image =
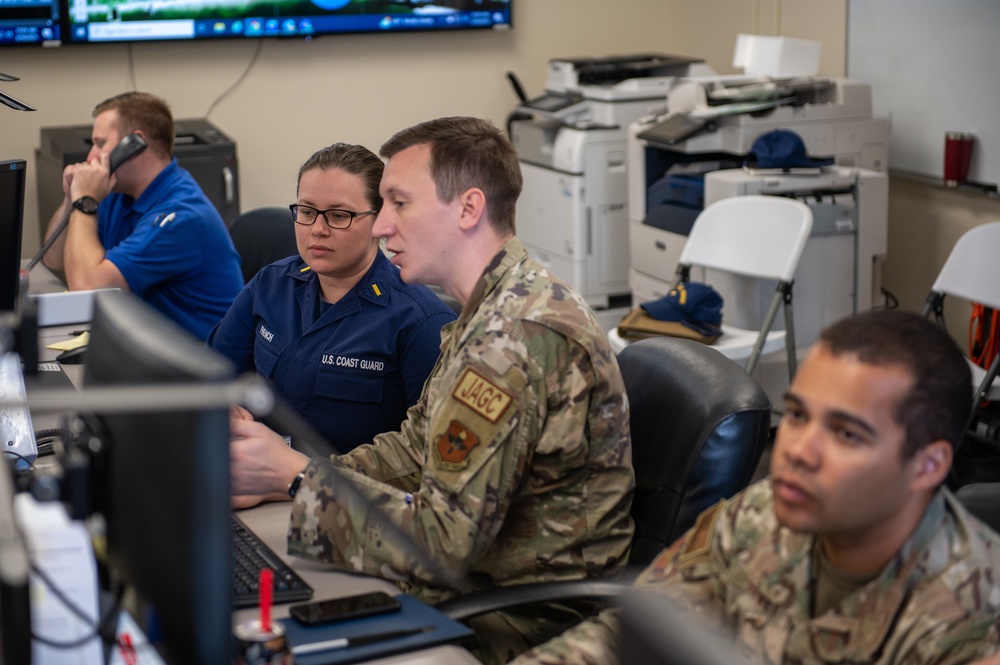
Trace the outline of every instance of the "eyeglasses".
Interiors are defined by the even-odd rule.
[[[355,212],[341,209],[333,209],[319,210],[308,205],[292,204],[288,206],[294,222],[301,225],[310,226],[314,224],[318,216],[322,215],[327,226],[332,229],[348,229],[356,217],[368,215],[375,215],[378,211]]]

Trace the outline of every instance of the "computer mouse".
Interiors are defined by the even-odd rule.
[[[86,353],[88,347],[86,345],[67,350],[62,352],[56,356],[56,361],[65,364],[79,364],[84,362]]]

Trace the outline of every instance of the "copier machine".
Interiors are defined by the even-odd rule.
[[[603,311],[609,328],[617,323],[630,303],[628,280],[629,254],[626,140],[629,124],[640,117],[665,111],[666,91],[677,77],[715,74],[706,64],[695,59],[657,54],[550,60],[544,94],[520,103],[508,118],[508,133],[517,150],[525,184],[516,206],[517,231],[533,258],[572,285],[597,312],[600,320]]]
[[[781,127],[800,134],[810,155],[833,157],[836,165],[884,173],[887,165],[888,120],[872,117],[870,85],[849,79],[809,79],[790,102],[758,113],[743,113],[719,116],[702,131],[681,141],[669,142],[660,129],[672,123],[671,114],[639,118],[628,128],[628,196],[630,259],[629,283],[637,303],[668,292],[684,240],[700,210],[707,204],[707,173],[741,166],[758,135]],[[692,80],[707,87],[738,79],[731,77],[708,77]],[[795,176],[778,182],[801,182],[805,176]],[[872,302],[863,295],[858,307],[865,308]],[[886,219],[870,221],[885,227]]]
[[[881,299],[881,263],[887,250],[887,158],[888,120],[872,117],[871,89],[867,83],[843,78],[803,77],[785,82],[726,76],[678,79],[668,93],[668,113],[635,120],[628,129],[629,286],[636,304],[664,296],[673,286],[678,259],[693,222],[703,207],[721,198],[752,194],[769,194],[799,197],[813,209],[814,228],[801,260],[794,287],[796,342],[801,357],[824,327],[839,317],[869,309]],[[781,101],[757,112],[721,113],[695,133],[676,141],[669,134],[677,128],[672,93],[682,86],[703,86],[703,98],[740,99],[739,88],[786,88]],[[757,136],[777,128],[793,130],[803,138],[810,156],[834,158],[835,166],[787,175],[741,168]],[[724,321],[742,327],[757,327],[766,312],[774,287],[748,293],[746,284],[718,275],[707,278],[724,297]],[[783,354],[761,361],[757,375],[775,404],[779,404],[788,380]],[[780,316],[775,326],[784,326]]]
[[[793,287],[793,306],[797,355],[801,360],[826,326],[843,317],[878,306],[881,296],[880,267],[887,251],[888,176],[884,173],[862,168],[832,166],[810,175],[757,174],[744,168],[717,170],[704,176],[704,202],[706,206],[724,198],[756,194],[786,196],[802,200],[813,212],[813,227],[799,263]],[[686,235],[646,226],[648,245],[637,241],[633,247],[631,281],[636,303],[662,297],[676,280],[674,273]],[[712,284],[723,298],[723,321],[742,328],[760,328],[776,286],[707,270],[702,274],[692,274],[692,279]],[[776,407],[781,404],[789,383],[785,355],[781,353],[763,358],[754,373]],[[778,330],[785,326],[780,315],[773,326]]]

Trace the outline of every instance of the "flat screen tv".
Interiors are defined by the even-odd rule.
[[[60,15],[61,0],[0,0],[0,46],[21,45],[58,45],[61,36]]]
[[[66,42],[77,43],[276,37],[309,39],[321,35],[352,33],[385,33],[433,30],[504,29],[511,27],[511,0],[164,0],[150,0],[142,3],[129,0],[68,0]]]

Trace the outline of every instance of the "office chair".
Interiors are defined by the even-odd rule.
[[[237,252],[241,255],[244,283],[248,282],[263,267],[273,262],[298,253],[293,223],[290,212],[287,208],[273,207],[265,207],[248,211],[238,216],[228,228]]]
[[[725,304],[722,334],[711,348],[736,361],[743,363],[748,373],[753,372],[761,356],[777,352],[783,344],[787,353],[789,377],[794,377],[797,363],[792,306],[792,285],[796,269],[812,227],[811,209],[799,201],[785,197],[752,195],[727,198],[709,205],[697,217],[681,254],[677,271],[678,283],[689,281],[692,267],[714,270],[759,280],[777,280],[777,288],[759,330],[738,328],[725,322]],[[608,333],[612,348],[619,352],[628,345],[615,328]],[[771,330],[780,307],[784,309],[785,330]]]
[[[965,506],[967,510],[995,531],[1000,532],[1000,482],[991,482],[987,483],[972,483],[959,488],[955,493],[956,498]]]
[[[946,328],[943,312],[943,305],[946,295],[952,295],[1000,311],[1000,221],[977,226],[963,234],[956,243],[933,284],[921,314],[927,316],[933,314],[936,321],[942,328]],[[1000,356],[994,358],[989,368],[985,369],[969,361],[975,390],[975,405],[969,420],[974,416],[979,404],[986,400],[1000,399],[1000,382],[995,381],[1000,365]]]
[[[460,315],[462,310],[462,304],[456,299],[448,295],[440,286],[434,285],[428,285],[428,288],[433,292],[447,305],[451,308],[456,315]]]
[[[770,402],[765,392],[748,373],[724,356],[699,342],[680,338],[662,337],[637,340],[621,352],[618,357],[630,406],[630,422],[636,485],[631,511],[635,524],[628,574],[622,579],[599,579],[547,582],[495,588],[462,596],[441,603],[437,608],[460,622],[492,611],[529,604],[573,600],[611,600],[627,589],[632,576],[693,525],[698,515],[717,501],[732,496],[748,485],[760,460],[770,432]]]

